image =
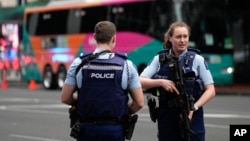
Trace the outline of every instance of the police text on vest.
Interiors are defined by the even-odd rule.
[[[91,78],[104,79],[113,79],[114,77],[114,73],[91,73]]]

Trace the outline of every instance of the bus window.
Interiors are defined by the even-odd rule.
[[[28,15],[27,25],[28,29],[27,29],[30,34],[33,35],[45,35],[60,34],[64,34],[66,33],[66,29],[68,10],[60,10],[58,11],[47,12],[33,13]]]
[[[81,33],[89,33],[93,32],[94,26],[96,23],[102,20],[106,20],[107,14],[107,8],[105,7],[93,7],[89,8],[85,8],[81,9],[84,14],[85,15],[81,16],[81,20],[80,20],[81,22],[80,27],[81,25],[80,32]]]
[[[46,37],[48,38],[43,38],[42,42],[42,46],[40,46],[44,49],[48,49],[57,47],[57,43],[55,38]]]
[[[198,48],[203,52],[208,52],[212,53],[217,51],[226,53],[223,51],[229,52],[233,50],[225,47],[225,42],[228,38],[229,35],[228,22],[226,11],[226,4],[221,1],[205,1],[199,2],[201,1],[193,1],[191,2],[187,2],[183,3],[182,8],[182,10],[183,20],[190,24],[191,30],[191,34],[190,38],[191,42],[194,42],[194,47]],[[211,12],[206,12],[209,11]]]
[[[115,24],[117,25],[119,29],[124,30],[128,30],[137,31],[141,32],[147,30],[149,26],[149,16],[148,16],[150,12],[150,5],[143,4],[145,5],[139,4],[125,4],[123,5],[118,5],[113,7],[113,11]],[[136,11],[138,12],[133,12]]]

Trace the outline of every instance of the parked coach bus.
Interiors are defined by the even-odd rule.
[[[216,85],[231,85],[233,81],[233,57],[231,39],[228,32],[227,25],[227,21],[225,18],[225,9],[223,9],[223,0],[221,0],[220,5],[216,5],[207,3],[201,3],[206,0],[183,1],[182,3],[169,0],[100,0],[90,2],[59,4],[52,4],[40,7],[26,9],[24,14],[23,39],[24,43],[23,54],[27,61],[23,74],[24,79],[28,80],[32,79],[43,83],[43,86],[47,89],[62,87],[68,67],[75,57],[79,56],[80,52],[93,51],[95,46],[95,41],[93,37],[93,32],[94,26],[98,21],[105,20],[109,20],[115,23],[117,27],[117,43],[115,51],[127,52],[128,56],[136,65],[139,73],[151,60],[158,51],[162,49],[163,36],[169,25],[176,20],[182,20],[186,22],[190,25],[192,30],[190,40],[190,47],[201,49],[202,54],[207,60],[215,81]]]

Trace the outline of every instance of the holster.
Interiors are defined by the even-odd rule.
[[[77,137],[79,134],[82,127],[82,123],[80,122],[80,118],[77,113],[77,110],[75,105],[72,105],[69,109],[68,113],[69,111],[70,125],[71,130],[70,135],[72,138],[77,139]]]
[[[134,115],[129,115],[125,117],[123,127],[124,125],[124,130],[125,138],[128,140],[130,140],[132,137],[134,131],[135,125],[138,119],[138,115],[136,114],[132,114]]]
[[[74,124],[71,129],[70,136],[75,139],[77,139],[78,135],[79,135],[83,125],[80,121],[81,120],[77,120]]]
[[[69,113],[70,124],[70,128],[72,128],[75,123],[79,118],[78,113],[77,115],[77,110],[75,105],[72,105],[69,109],[68,111]]]
[[[157,108],[155,99],[150,96],[147,96],[148,102],[149,111],[150,117],[153,122],[156,122],[157,118],[157,114],[158,108]]]

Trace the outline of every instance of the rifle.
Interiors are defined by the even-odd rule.
[[[191,130],[190,125],[190,121],[188,117],[190,111],[193,110],[194,110],[194,100],[193,96],[188,94],[186,91],[183,79],[183,71],[179,60],[177,59],[179,58],[173,58],[173,56],[167,55],[167,58],[170,59],[169,65],[170,71],[173,75],[173,80],[177,88],[180,93],[177,97],[177,100],[180,106],[179,107],[179,111],[180,117],[179,124],[181,137],[186,139],[186,141],[191,141],[190,136],[195,133]]]

